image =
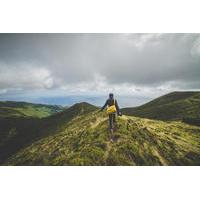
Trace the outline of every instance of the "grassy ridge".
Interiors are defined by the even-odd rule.
[[[17,102],[8,101],[4,102],[0,102],[0,118],[17,117],[34,117],[41,118],[49,116],[57,112],[59,112],[63,110],[63,109],[61,106],[51,105],[35,104],[23,102]]]
[[[0,164],[11,155],[20,149],[32,144],[33,142],[45,137],[52,135],[60,131],[67,126],[68,122],[77,116],[80,116],[86,113],[96,110],[96,107],[83,102],[82,104],[77,104],[61,112],[52,115],[48,117],[39,119],[40,118],[31,118],[17,117],[19,118],[14,117],[4,118],[0,119]]]
[[[166,122],[130,116],[119,117],[117,125],[118,127],[114,134],[114,144],[109,141],[108,120],[108,116],[104,113],[97,112],[98,108],[85,102],[76,104],[60,112],[56,112],[48,117],[42,118],[38,117],[34,118],[27,117],[27,114],[17,116],[10,114],[9,117],[0,117],[0,164],[5,165],[200,165],[200,127],[186,124],[180,121],[184,116],[194,117],[198,117],[199,111],[199,93],[173,93],[157,99],[143,106],[140,111],[149,117],[167,120],[175,119],[177,121]],[[0,109],[5,107],[13,109],[17,107],[11,103],[11,105],[2,105]],[[162,119],[163,113],[160,113],[163,108],[166,116]],[[28,113],[35,112],[26,108]],[[198,122],[192,118],[194,124]],[[21,107],[17,106],[21,108],[25,105],[22,103]],[[42,105],[38,105],[39,110]]]
[[[118,128],[114,135],[115,142],[113,143],[109,142],[109,137],[107,117],[105,114],[93,111],[75,117],[66,124],[60,124],[60,129],[55,132],[54,134],[37,141],[26,148],[21,150],[7,160],[4,164],[7,165],[200,165],[200,128],[195,126],[188,125],[180,122],[165,122],[134,117],[124,116],[118,119]]]
[[[142,117],[145,118],[163,120],[181,120],[184,118],[200,119],[200,92],[174,92],[169,94],[168,94],[158,98],[148,103],[138,107],[132,108],[126,108],[122,109],[122,112],[127,115],[134,116]]]

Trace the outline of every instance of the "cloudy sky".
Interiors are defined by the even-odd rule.
[[[109,92],[113,92],[116,96],[121,106],[134,106],[142,104],[156,97],[172,91],[183,90],[200,90],[200,34],[0,34],[0,100],[13,100],[35,102],[67,105],[81,101],[87,101],[100,106]]]

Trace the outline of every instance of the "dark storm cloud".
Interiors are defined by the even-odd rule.
[[[171,81],[187,81],[191,82],[199,80],[200,70],[199,54],[192,55],[192,51],[198,51],[199,46],[194,49],[194,45],[199,41],[199,35],[167,34],[164,35],[140,35],[137,37],[132,36],[129,40],[123,40],[120,45],[112,45],[114,48],[109,51],[112,53],[106,53],[106,59],[103,59],[108,61],[109,65],[107,66],[104,65],[101,72],[112,82],[128,82],[136,84],[148,85],[151,84],[155,85],[160,84]]]
[[[153,87],[172,83],[182,89],[186,89],[200,88],[200,83],[199,79],[200,73],[200,34],[0,34],[0,89],[4,90],[8,88],[53,88],[65,86],[69,87],[74,84],[89,83],[83,87],[94,88],[94,81],[99,82],[96,77],[101,77],[100,81],[106,82],[107,85],[118,85],[120,91],[120,84],[130,84],[145,87]]]

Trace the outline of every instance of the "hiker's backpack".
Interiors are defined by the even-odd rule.
[[[114,101],[114,105],[108,107],[106,111],[108,115],[109,114],[113,114],[116,113],[117,110],[115,104],[115,98]]]

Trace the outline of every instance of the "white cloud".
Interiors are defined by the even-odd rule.
[[[0,96],[2,94],[6,94],[7,93],[7,89],[0,89]]]
[[[199,58],[200,60],[200,35],[198,38],[194,43],[191,49],[191,55],[195,58]]]
[[[22,34],[12,35],[8,35],[0,38],[0,94],[4,95],[9,92],[10,95],[14,90],[27,91],[34,90],[47,91],[43,94],[59,95],[68,94],[93,94],[100,95],[112,92],[121,95],[152,97],[175,90],[194,89],[200,88],[200,34]]]
[[[150,98],[156,97],[163,94],[168,93],[175,90],[179,90],[181,89],[176,86],[176,83],[172,82],[161,85],[155,86],[148,86],[150,87],[144,86],[139,86],[132,83],[110,83],[106,81],[106,78],[101,76],[97,74],[96,73],[94,79],[89,82],[83,82],[64,85],[60,88],[61,91],[65,91],[64,94],[69,95],[99,95],[106,95],[112,92],[113,93],[120,96],[126,96]]]
[[[48,69],[44,67],[40,67],[32,65],[29,63],[25,63],[17,64],[16,62],[16,66],[11,66],[4,63],[0,63],[0,87],[6,89],[14,88],[16,89],[20,88],[23,89],[33,89],[52,88],[54,84],[54,82],[53,78],[50,73],[49,69]]]

